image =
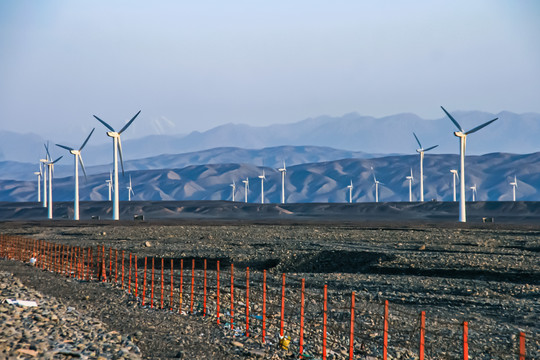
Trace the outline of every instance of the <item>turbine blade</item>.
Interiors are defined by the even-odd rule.
[[[130,121],[118,132],[120,134],[126,130],[136,118],[140,113],[141,111],[140,109],[139,112],[137,112]]]
[[[463,130],[457,121],[444,109],[445,108],[441,106],[441,108],[446,114],[455,125],[462,133],[463,131]]]
[[[426,152],[435,148],[439,146],[437,145],[430,147],[426,149],[424,149],[424,152]]]
[[[45,144],[44,144],[46,151],[47,157],[47,161],[50,161],[51,158],[48,147],[48,142]]]
[[[418,144],[420,149],[422,149],[422,146],[418,138],[414,132],[413,133],[413,134]]]
[[[79,149],[80,152],[84,147],[93,133],[95,129],[94,127],[84,142]]]
[[[61,156],[54,161],[51,163],[53,164],[59,161],[63,156]]]
[[[122,150],[121,139],[119,135],[118,140],[118,151],[121,165],[122,169],[122,174],[124,177],[124,170],[123,163]]]
[[[108,124],[95,115],[92,116],[94,117],[105,126],[105,127],[114,132],[115,130]]]
[[[79,162],[81,166],[81,168],[83,171],[85,178],[87,178],[86,171],[85,173],[85,168],[83,162],[82,157],[79,153],[77,156],[78,156]]]
[[[495,118],[479,126],[478,126],[467,132],[464,134],[468,135],[477,131],[485,127],[498,119],[499,118]]]
[[[55,145],[62,148],[63,148],[69,151],[73,150],[73,149],[67,146],[62,145],[58,144]]]

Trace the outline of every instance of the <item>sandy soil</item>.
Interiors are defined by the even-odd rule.
[[[292,293],[297,294],[298,279],[305,278],[309,294],[316,305],[324,284],[328,284],[330,306],[336,310],[329,319],[338,324],[331,350],[333,358],[340,358],[347,347],[346,339],[338,330],[347,330],[347,318],[340,309],[347,308],[351,291],[355,291],[358,304],[364,307],[357,316],[365,318],[364,340],[358,343],[358,353],[367,356],[379,356],[382,303],[386,298],[391,303],[391,337],[390,354],[395,358],[414,358],[417,346],[416,325],[420,311],[426,311],[427,334],[426,351],[430,358],[453,358],[458,355],[462,321],[469,321],[472,346],[470,352],[476,358],[515,358],[518,331],[526,331],[528,354],[533,358],[540,357],[540,227],[532,225],[505,225],[497,224],[458,226],[452,223],[427,224],[413,223],[399,223],[389,226],[379,223],[333,223],[297,222],[288,224],[261,224],[251,221],[241,224],[227,222],[122,222],[115,224],[107,222],[84,222],[76,225],[62,222],[0,222],[0,233],[17,235],[69,245],[86,246],[100,245],[138,254],[139,262],[144,256],[178,260],[184,258],[187,265],[195,258],[198,274],[202,268],[202,259],[207,259],[209,271],[213,271],[217,259],[223,268],[234,262],[240,278],[245,268],[249,267],[256,285],[263,269],[268,271],[270,290],[279,290],[280,274],[287,273]],[[227,357],[249,357],[259,353],[248,351],[249,345],[245,343],[241,351],[230,342],[236,338],[221,326],[207,324],[209,319],[152,312],[152,318],[126,294],[113,287],[108,291],[100,284],[69,281],[49,273],[0,262],[0,268],[9,269],[22,279],[24,283],[48,295],[62,298],[104,322],[114,330],[132,333],[138,331],[137,342],[146,358],[165,358],[179,355],[194,358],[210,358],[221,352]],[[285,357],[288,353],[251,344],[266,357]],[[87,296],[106,299],[98,306],[86,300]],[[275,345],[277,335],[273,332],[270,336]],[[316,355],[318,346],[312,345],[311,351]],[[185,331],[187,325],[195,331]]]

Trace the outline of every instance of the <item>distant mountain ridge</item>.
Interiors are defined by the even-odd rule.
[[[412,134],[413,130],[417,133],[424,146],[440,144],[434,153],[458,153],[458,141],[453,137],[454,125],[441,113],[441,118],[434,120],[425,120],[414,114],[400,114],[379,118],[352,113],[338,117],[324,116],[312,118],[289,124],[278,124],[258,127],[240,124],[225,124],[203,132],[196,131],[186,135],[153,135],[130,140],[129,131],[123,136],[124,160],[146,158],[163,154],[174,154],[199,151],[221,147],[235,147],[255,149],[280,146],[319,146],[358,152],[381,154],[404,153],[413,153],[417,146]],[[455,111],[449,110],[466,130],[498,116],[498,121],[486,128],[480,133],[472,135],[467,148],[469,154],[482,154],[492,152],[531,153],[539,150],[538,139],[540,135],[540,114],[532,113],[518,114],[505,111],[497,114],[475,111]],[[35,134],[20,134],[0,130],[0,161],[37,162],[44,152],[43,144],[47,140]],[[85,150],[85,162],[89,165],[107,164],[111,161],[112,144],[104,142],[105,130],[100,124],[95,122],[96,131]],[[87,133],[81,133],[79,139],[51,139],[51,144],[59,143],[78,147]],[[133,125],[145,120],[144,111]],[[53,145],[54,156],[62,152]],[[95,137],[102,137],[97,143]]]

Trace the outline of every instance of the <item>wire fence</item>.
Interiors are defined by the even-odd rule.
[[[371,301],[355,297],[355,293],[311,286],[307,290],[305,279],[292,276],[271,274],[266,271],[252,271],[248,268],[236,269],[233,264],[220,264],[219,260],[187,258],[183,259],[138,257],[136,253],[100,246],[85,248],[7,235],[0,235],[0,258],[32,263],[37,268],[82,281],[108,282],[130,293],[143,307],[211,318],[215,323],[228,329],[236,335],[259,339],[262,343],[275,344],[302,358],[315,358],[326,359],[330,354],[335,358],[426,359],[529,359],[538,358],[540,338],[538,333],[526,334],[510,326],[496,328],[478,318],[471,323],[455,319],[427,316],[425,311],[416,312],[402,305]]]

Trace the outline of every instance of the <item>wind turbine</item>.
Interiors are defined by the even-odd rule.
[[[265,175],[264,168],[263,171],[262,175],[260,175],[257,177],[261,179],[261,204],[264,204],[264,180],[266,180]]]
[[[378,202],[378,192],[379,184],[383,185],[381,184],[384,184],[380,182],[376,179],[374,171],[372,166],[372,171],[375,187],[375,202]]]
[[[453,175],[453,201],[456,202],[456,178],[459,182],[458,171],[455,169],[451,169],[450,171]]]
[[[510,185],[512,186],[513,190],[513,200],[515,203],[516,199],[516,188],[518,187],[517,183],[517,179],[515,175],[513,183],[512,181],[511,183],[510,181]]]
[[[466,132],[462,128],[456,120],[441,106],[441,108],[454,124],[458,129],[459,131],[454,132],[455,136],[460,138],[460,196],[459,219],[460,222],[466,222],[465,193],[465,167],[464,163],[465,159],[466,141],[467,135],[474,133],[488,125],[497,120],[498,118],[493,119],[478,126]]]
[[[38,195],[38,203],[41,202],[41,185],[42,167],[40,162],[40,168],[38,172],[34,172],[34,175],[37,175]]]
[[[284,204],[285,202],[285,176],[287,169],[286,171],[285,161],[283,161],[283,168],[278,169],[281,173],[282,186],[281,197],[281,203]]]
[[[416,150],[420,155],[420,201],[422,202],[424,201],[424,197],[423,176],[423,165],[424,153],[437,147],[439,145],[432,146],[424,150],[418,138],[414,132],[413,133],[413,134],[420,148]]]
[[[473,184],[475,185],[470,187],[470,188],[472,191],[472,201],[474,202],[476,201],[477,189],[476,184]]]
[[[249,178],[246,178],[246,180],[242,180],[242,182],[246,185],[244,186],[245,192],[245,203],[249,202],[248,201],[248,197],[249,183]]]
[[[79,220],[79,188],[78,169],[79,162],[80,164],[86,179],[86,174],[84,166],[81,155],[81,151],[84,147],[93,133],[95,129],[94,127],[86,139],[78,150],[76,150],[70,147],[58,144],[56,145],[69,151],[74,157],[74,177],[75,183],[74,206],[74,220]]]
[[[350,183],[351,184],[347,186],[347,189],[349,189],[349,203],[352,203],[352,198],[353,184],[351,179]]]
[[[412,202],[412,183],[414,179],[413,177],[412,168],[410,170],[410,176],[407,176],[406,178],[409,182],[409,202]]]
[[[52,186],[52,180],[54,168],[54,164],[60,160],[63,156],[60,156],[60,157],[53,161],[48,161],[46,164],[48,168],[48,181],[49,179],[48,188],[48,219],[52,219],[53,217],[53,213]],[[46,146],[47,158],[51,158],[49,152],[47,144]]]
[[[232,188],[232,199],[233,203],[235,201],[235,197],[236,185],[234,179],[231,185],[230,183],[230,185]]]
[[[47,172],[46,170],[42,172],[43,178],[43,207],[47,207]],[[40,171],[42,171],[42,166],[45,166],[48,161],[50,160],[48,155],[48,151],[47,151],[45,159],[40,159]],[[44,144],[46,151],[48,148],[48,141],[47,144]]]
[[[108,200],[111,201],[112,199],[112,193],[113,187],[112,182],[113,184],[112,177],[112,171],[110,171],[110,178],[108,180],[104,181],[108,184],[109,198]]]
[[[108,136],[113,138],[113,149],[114,171],[114,190],[113,213],[113,220],[119,220],[119,205],[118,172],[118,154],[120,157],[120,161],[122,169],[122,174],[124,174],[123,162],[122,157],[122,151],[121,140],[120,136],[133,122],[140,113],[142,111],[138,111],[133,117],[121,130],[117,132],[108,124],[95,115],[93,115],[97,120],[103,124],[106,128],[111,130],[106,133]]]
[[[130,176],[129,186],[127,187],[128,191],[128,201],[131,201],[131,197],[132,193],[134,196],[134,193],[132,188],[131,175]]]

